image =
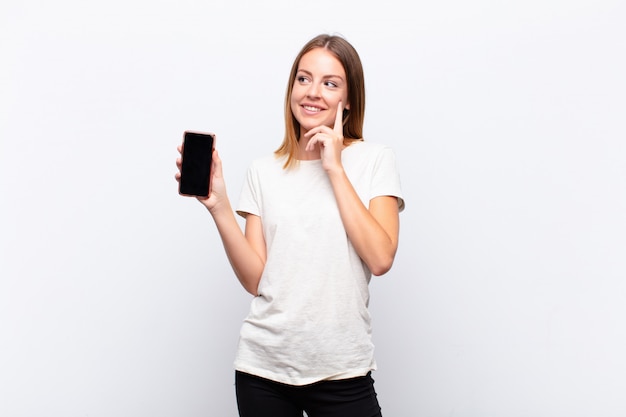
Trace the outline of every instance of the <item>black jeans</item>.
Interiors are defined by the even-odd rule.
[[[374,381],[369,372],[366,376],[334,381],[325,381],[303,386],[295,386],[279,383],[259,377],[237,371],[235,381],[236,387],[237,403],[240,417],[302,417],[305,410],[309,417],[382,417],[374,386]]]

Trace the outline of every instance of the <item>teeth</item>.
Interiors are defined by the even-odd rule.
[[[309,106],[303,106],[305,110],[316,112],[319,112],[320,110],[320,108]]]

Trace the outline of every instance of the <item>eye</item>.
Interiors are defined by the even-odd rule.
[[[332,81],[326,81],[325,84],[328,87],[333,88],[337,88],[338,86],[338,84]]]
[[[310,82],[309,78],[303,75],[300,75],[296,76],[296,81],[301,84],[305,84]]]

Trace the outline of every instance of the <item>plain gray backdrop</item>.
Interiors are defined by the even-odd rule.
[[[0,415],[8,417],[105,417],[236,416],[232,365],[239,328],[251,300],[233,276],[210,216],[197,201],[177,195],[175,160],[184,129],[215,131],[231,198],[235,203],[249,162],[276,149],[283,136],[283,100],[290,66],[301,46],[318,33],[340,33],[354,44],[364,63],[367,93],[365,140],[392,145],[397,154],[407,206],[401,217],[401,242],[393,270],[371,282],[374,334],[379,370],[373,373],[385,417],[577,417],[626,415],[626,87],[626,9],[624,1],[543,0],[539,1],[286,1],[11,1],[0,5]]]

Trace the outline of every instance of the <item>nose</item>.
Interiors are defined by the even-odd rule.
[[[318,83],[311,83],[307,91],[307,96],[312,98],[316,98],[320,97],[320,89],[321,85]]]

